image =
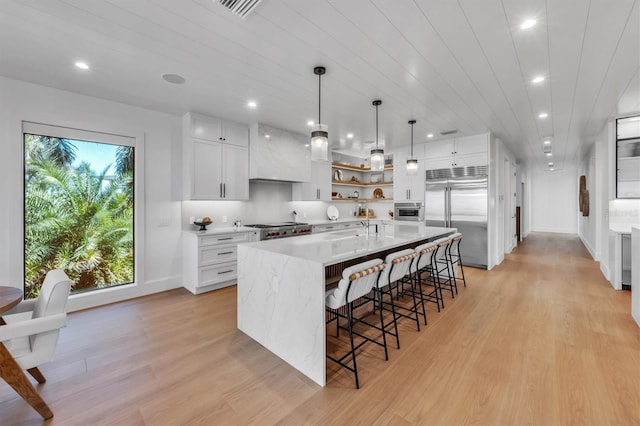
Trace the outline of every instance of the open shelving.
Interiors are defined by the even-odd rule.
[[[385,165],[383,172],[373,171],[368,167],[354,165],[335,162],[331,164],[333,170],[339,170],[345,172],[342,180],[335,180],[335,172],[333,173],[332,188],[333,193],[340,193],[340,189],[357,188],[362,189],[363,195],[358,197],[350,197],[348,192],[345,196],[340,197],[332,196],[332,201],[371,202],[393,201],[392,193],[393,183],[393,164]],[[387,192],[387,197],[382,198],[374,196],[374,189],[383,187],[390,188]],[[371,182],[373,176],[379,178],[380,182]]]

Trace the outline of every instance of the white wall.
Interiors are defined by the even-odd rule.
[[[530,192],[531,232],[549,232],[577,234],[578,196],[578,184],[576,169],[565,169],[552,172],[546,171],[533,171],[529,172]]]
[[[0,206],[0,280],[3,284],[23,288],[23,159],[22,120],[34,122],[134,137],[145,142],[144,211],[143,272],[144,282],[139,282],[134,285],[117,287],[103,292],[92,292],[72,297],[69,304],[70,309],[74,310],[125,299],[181,286],[181,213],[180,209],[181,143],[181,122],[179,117],[50,88],[0,77],[0,142],[2,149],[0,160],[0,192],[3,202]]]
[[[515,244],[515,238],[510,237],[515,233],[514,218],[516,201],[513,195],[516,184],[516,177],[514,173],[516,169],[514,155],[501,140],[491,135],[489,147],[490,168],[489,173],[489,217],[488,230],[490,234],[489,241],[489,261],[488,270],[504,261],[504,254],[511,252]]]
[[[578,169],[578,175],[574,178],[578,180],[580,176],[586,176],[586,187],[589,194],[589,216],[584,216],[582,212],[578,212],[578,234],[586,248],[594,259],[598,260],[600,255],[599,250],[600,243],[596,225],[599,220],[596,207],[598,203],[598,198],[600,195],[596,186],[596,177],[597,173],[596,166],[596,144],[593,143],[583,159]]]

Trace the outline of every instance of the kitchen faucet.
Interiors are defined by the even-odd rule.
[[[368,206],[365,202],[364,204],[358,204],[358,211],[359,213],[363,207],[365,210],[365,219],[361,221],[361,224],[365,229],[368,236],[370,224],[369,214],[369,210]],[[379,225],[375,224],[375,232],[377,235],[378,231],[378,226]]]

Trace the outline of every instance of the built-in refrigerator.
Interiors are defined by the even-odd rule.
[[[487,268],[488,262],[488,233],[487,224],[488,198],[488,179],[486,166],[479,167],[465,167],[431,170],[426,170],[426,187],[424,207],[425,217],[425,225],[430,226],[440,226],[456,228],[464,236],[460,248],[462,260],[464,265]]]

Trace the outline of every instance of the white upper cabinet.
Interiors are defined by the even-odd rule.
[[[311,177],[310,182],[294,183],[292,187],[292,199],[295,201],[309,201],[313,200],[330,201],[332,188],[331,183],[331,171],[332,173],[331,163],[326,161],[311,161]]]
[[[248,200],[249,193],[248,134],[248,127],[235,123],[225,122],[215,118],[189,113],[183,117],[183,137],[184,199],[199,200]]]
[[[310,136],[272,127],[257,123],[251,126],[250,135],[250,179],[257,179],[274,180],[296,182],[309,182],[311,178],[311,169],[310,150],[304,145],[309,142]]]
[[[189,133],[191,137],[209,141],[213,141],[241,146],[248,147],[248,127],[240,124],[221,120],[214,117],[208,117],[192,113],[188,113],[185,119],[186,123],[190,128]]]
[[[414,145],[414,156],[418,161],[418,171],[416,175],[407,175],[406,162],[410,155],[410,148],[408,147],[394,151],[393,186],[394,202],[423,202],[425,193],[425,175],[424,144]]]
[[[425,143],[425,170],[444,168],[488,165],[488,151],[489,133],[481,134],[457,138]]]

